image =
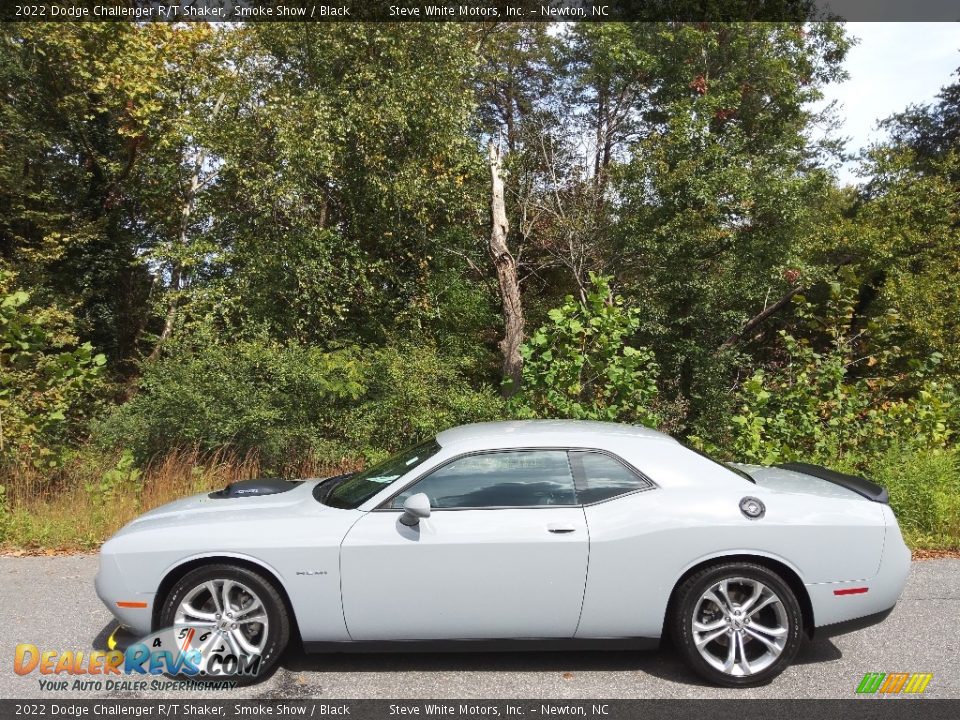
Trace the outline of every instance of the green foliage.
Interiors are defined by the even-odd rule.
[[[41,305],[70,307],[86,339],[109,355],[113,371],[128,371],[152,326],[151,275],[173,251],[180,228],[183,190],[191,158],[185,155],[200,118],[208,117],[219,60],[215,40],[228,36],[204,25],[176,28],[170,25],[67,23],[57,29],[41,23],[5,24],[0,33],[0,176],[0,252]]]
[[[304,24],[241,24],[223,33],[205,24],[7,24],[0,29],[0,267],[0,339],[0,471],[58,477],[105,503],[129,494],[148,458],[178,448],[246,453],[270,473],[311,460],[372,459],[454,424],[511,415],[590,418],[652,424],[759,463],[802,457],[889,477],[915,538],[947,537],[948,459],[957,443],[960,318],[960,83],[888,120],[889,139],[863,154],[861,187],[838,188],[833,168],[841,157],[822,98],[825,85],[844,78],[843,60],[851,43],[841,23],[791,23],[570,23],[556,32],[542,24],[332,24],[321,36]],[[482,150],[493,137],[504,153],[509,250],[516,260],[528,326],[522,387],[507,406],[496,395],[500,295],[487,247],[490,197]],[[79,471],[89,429],[121,460]],[[23,482],[5,483],[18,504]],[[898,458],[913,474],[895,475]],[[42,526],[31,537],[53,538]]]
[[[934,354],[924,360],[913,359],[904,364],[897,347],[876,340],[887,338],[892,330],[879,321],[857,331],[852,325],[856,298],[845,286],[834,284],[826,318],[814,318],[802,297],[797,313],[824,327],[829,342],[820,349],[808,338],[799,338],[780,330],[784,358],[771,367],[757,369],[738,391],[739,413],[731,419],[729,452],[735,457],[765,464],[800,459],[808,461],[862,463],[896,445],[924,448],[945,448],[960,429],[956,391],[951,382],[935,377],[940,355]],[[897,371],[897,362],[906,367]]]
[[[867,468],[869,476],[888,489],[891,503],[908,543],[915,547],[960,548],[960,453],[955,449],[948,450],[907,448],[893,446]]]
[[[402,26],[340,23],[320,35],[304,24],[250,24],[231,33],[230,59],[241,71],[227,89],[223,113],[236,121],[211,123],[209,145],[219,164],[217,177],[197,211],[209,221],[190,242],[214,251],[201,257],[209,266],[196,271],[203,281],[185,294],[188,315],[202,316],[213,310],[234,326],[265,327],[272,337],[310,344],[327,343],[333,336],[342,342],[383,342],[394,333],[432,327],[448,306],[433,291],[435,276],[463,271],[451,251],[465,252],[475,243],[478,221],[474,179],[484,169],[467,130],[474,105],[468,81],[472,60],[466,25],[426,23]]]
[[[95,410],[95,398],[102,390],[101,371],[106,361],[103,354],[95,353],[90,342],[79,344],[70,331],[72,317],[52,308],[38,308],[30,305],[30,295],[25,291],[8,288],[10,277],[0,272],[0,462],[31,464],[52,468],[61,464],[70,447],[84,432]]]
[[[669,378],[675,378],[677,393],[690,402],[689,427],[712,428],[730,411],[725,396],[739,364],[717,350],[751,318],[798,281],[811,282],[834,260],[811,251],[810,244],[821,233],[822,211],[833,183],[824,169],[806,158],[828,150],[813,143],[805,129],[813,121],[810,102],[818,100],[824,84],[843,76],[841,61],[849,44],[839,27],[831,24],[750,23],[744,24],[672,24],[638,28],[597,49],[614,62],[651,63],[650,54],[655,57],[643,95],[649,100],[637,114],[640,127],[629,147],[629,159],[612,169],[620,202],[611,240],[616,276],[625,296],[643,310],[643,331]]]
[[[365,389],[362,400],[347,412],[342,421],[344,440],[371,460],[413,444],[452,426],[500,418],[503,413],[502,401],[494,388],[488,385],[474,389],[467,380],[464,364],[455,358],[442,356],[431,345],[419,346],[411,343],[375,349],[366,354],[364,371]]]
[[[145,367],[137,396],[120,408],[101,428],[100,440],[108,445],[132,448],[139,461],[186,446],[207,450],[226,448],[242,453],[257,452],[265,469],[277,471],[296,456],[336,462],[344,458],[374,457],[396,450],[452,425],[497,416],[499,401],[491,388],[471,389],[458,362],[440,356],[431,346],[348,347],[329,351],[292,343],[284,345],[261,338],[224,344],[211,339],[181,348]]]
[[[192,346],[180,346],[176,351],[144,367],[137,395],[122,407],[101,427],[101,440],[109,444],[132,449],[139,461],[176,448],[195,447],[205,450],[227,447],[240,452],[259,451],[266,465],[279,465],[288,454],[297,452],[308,453],[319,449],[325,434],[346,402],[358,399],[363,391],[363,376],[357,350],[350,348],[329,352],[292,343],[285,345],[262,339],[245,340],[232,344],[222,344],[208,337]]]
[[[584,303],[568,296],[562,306],[548,312],[550,322],[535,331],[520,350],[524,361],[520,391],[511,400],[511,409],[522,415],[536,417],[586,419],[639,423],[652,426],[658,423],[659,417],[652,407],[657,395],[657,365],[650,349],[631,345],[630,340],[640,324],[637,310],[625,308],[623,299],[612,295],[608,278],[591,275],[591,287]]]
[[[135,467],[135,459],[132,451],[124,449],[120,455],[114,467],[110,468],[101,475],[98,482],[86,484],[85,489],[95,500],[98,506],[109,509],[110,506],[119,496],[130,493],[136,494],[136,487],[141,475],[141,471]]]
[[[940,352],[944,357],[944,370],[954,373],[960,372],[960,296],[955,289],[960,270],[960,154],[953,151],[941,159],[922,160],[912,148],[881,146],[870,150],[865,168],[871,175],[865,198],[856,208],[851,222],[849,250],[857,256],[868,287],[873,288],[872,302],[866,310],[872,314],[882,314],[893,308],[899,314],[902,326],[899,339],[907,352],[918,355]]]

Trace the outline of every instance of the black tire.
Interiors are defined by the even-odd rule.
[[[159,617],[159,629],[173,626],[179,605],[192,589],[212,580],[229,580],[242,583],[259,596],[267,617],[267,635],[258,671],[255,677],[234,676],[230,678],[241,683],[258,681],[269,677],[287,647],[290,636],[290,621],[286,606],[274,583],[262,574],[244,567],[227,564],[214,564],[201,567],[189,572],[172,587],[164,600]],[[203,679],[195,675],[194,680]]]
[[[748,687],[766,684],[785,670],[794,658],[802,642],[803,628],[802,612],[797,598],[787,583],[778,574],[763,566],[746,562],[727,562],[710,566],[695,573],[685,580],[676,590],[669,627],[670,634],[678,650],[687,664],[699,675],[713,684],[729,687]],[[696,647],[693,624],[695,611],[702,596],[713,586],[725,579],[742,578],[762,583],[780,599],[787,624],[784,645],[778,657],[768,666],[752,674],[744,675],[730,674],[711,665]],[[733,642],[722,634],[716,643]],[[762,645],[750,645],[765,651]],[[758,642],[750,638],[747,643]]]

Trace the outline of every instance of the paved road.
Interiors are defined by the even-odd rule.
[[[519,653],[291,656],[274,676],[259,685],[230,692],[229,697],[280,698],[316,697],[321,698],[694,698],[728,697],[809,698],[849,697],[865,672],[933,672],[927,696],[960,698],[960,559],[916,561],[903,599],[884,624],[841,637],[806,644],[794,665],[767,687],[744,691],[719,690],[702,684],[687,671],[672,651],[644,652],[531,652]],[[14,647],[28,641],[43,649],[86,650],[99,646],[112,628],[111,617],[92,590],[97,559],[91,555],[44,558],[0,558],[0,698],[44,698],[92,697],[91,693],[41,692],[36,674],[21,677],[12,673]]]

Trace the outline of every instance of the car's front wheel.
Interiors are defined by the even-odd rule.
[[[689,665],[700,675],[715,684],[736,687],[759,685],[770,681],[788,666],[799,648],[802,638],[802,613],[795,594],[781,577],[765,567],[751,563],[732,562],[711,566],[695,573],[678,586],[671,630],[680,651]]]
[[[189,572],[175,584],[167,595],[160,613],[161,628],[175,628],[178,641],[182,637],[189,647],[200,651],[203,675],[250,673],[237,679],[251,681],[265,676],[271,671],[287,646],[290,634],[290,623],[285,604],[274,585],[264,576],[245,567],[223,564],[203,566]]]

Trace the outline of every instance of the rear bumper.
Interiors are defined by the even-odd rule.
[[[884,621],[892,612],[894,608],[894,606],[887,609],[873,614],[823,626],[816,627],[810,637],[817,638],[828,638],[861,630]]]
[[[898,525],[891,509],[884,504],[883,509],[886,522],[883,551],[880,564],[875,575],[867,579],[806,585],[814,614],[815,634],[837,635],[871,625],[881,621],[888,616],[899,599],[908,579],[911,562],[911,553],[904,542]]]

